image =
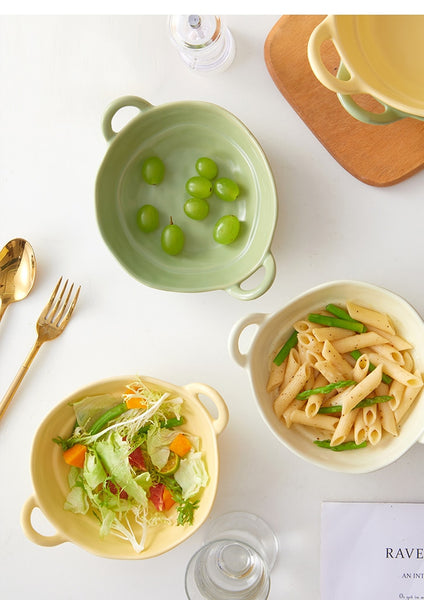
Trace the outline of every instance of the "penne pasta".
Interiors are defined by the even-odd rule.
[[[395,380],[393,380],[389,388],[389,395],[393,396],[393,399],[388,402],[392,411],[396,411],[401,403],[403,395],[405,390],[405,386],[399,382]]]
[[[363,411],[363,420],[365,424],[368,428],[374,424],[377,419],[377,405],[371,405],[373,406],[366,407],[362,409]]]
[[[337,327],[321,327],[315,328],[317,324],[314,324],[314,329],[312,329],[312,333],[318,341],[323,342],[327,340],[331,341],[336,340],[350,336],[355,336],[355,332],[347,330]]]
[[[361,355],[357,360],[353,369],[353,378],[356,382],[360,382],[365,378],[368,373],[369,369],[369,358],[365,355]]]
[[[377,445],[381,440],[382,436],[382,429],[381,422],[379,418],[378,417],[368,429],[367,431],[367,435],[368,439],[373,446]]]
[[[319,414],[313,417],[308,417],[303,410],[294,410],[291,415],[291,422],[326,430],[334,432],[338,424],[339,420],[338,418],[327,415],[323,415]]]
[[[416,371],[415,373],[417,377],[421,379],[421,386],[411,387],[407,387],[405,388],[401,404],[399,406],[395,411],[395,417],[398,424],[400,424],[406,415],[416,398],[423,385],[422,380],[422,376]]]
[[[380,403],[378,409],[380,414],[380,418],[383,430],[387,431],[390,434],[395,437],[399,435],[399,430],[397,422],[395,416],[395,414],[388,403]]]
[[[396,333],[387,315],[378,311],[367,308],[351,302],[347,302],[347,311],[352,318],[361,322],[368,326],[372,326],[393,335]]]
[[[296,331],[300,333],[303,332],[308,332],[312,331],[312,328],[317,326],[306,320],[300,320],[296,322],[295,322],[293,326],[293,327]]]
[[[286,367],[283,380],[281,384],[280,389],[285,388],[291,380],[299,368],[301,364],[299,353],[296,348],[292,348],[289,353],[287,359]]]
[[[340,444],[344,442],[351,431],[355,421],[358,413],[360,409],[355,409],[344,415],[342,415],[339,420],[337,426],[330,443],[331,446],[335,446]]]
[[[313,365],[316,370],[320,373],[326,378],[328,382],[333,383],[343,380],[342,374],[336,369],[334,365],[332,365],[330,361],[321,360],[317,360],[317,362]]]
[[[294,412],[301,409],[305,403],[305,401],[303,400],[293,400],[286,409],[283,414],[283,417],[285,421],[287,427],[290,428],[292,424],[292,416]]]
[[[308,399],[305,408],[305,413],[309,418],[313,417],[317,414],[320,407],[324,398],[324,394],[312,394]],[[320,387],[326,385],[327,381],[323,375],[319,374],[316,378],[313,385],[314,388]]]
[[[269,392],[271,392],[282,384],[286,368],[286,362],[284,361],[281,365],[277,366],[274,362],[271,363],[271,367],[267,384],[266,389]]]
[[[294,399],[299,392],[304,388],[305,384],[309,377],[311,368],[309,364],[306,363],[300,366],[287,385],[282,390],[274,402],[274,410],[278,417],[281,418],[285,410]]]
[[[392,361],[403,366],[405,361],[403,356],[400,351],[395,348],[389,344],[383,345],[374,345],[370,347],[371,351],[376,352],[382,356],[387,358]]]
[[[376,365],[382,365],[384,372],[391,377],[406,386],[416,387],[422,385],[422,382],[419,377],[408,371],[398,364],[374,352],[370,352],[368,355],[371,362]]]
[[[401,351],[412,349],[412,345],[401,337],[397,335],[390,334],[375,327],[368,325],[368,329],[377,333],[386,339],[398,350]]]
[[[362,444],[366,440],[367,436],[367,432],[363,418],[363,412],[359,410],[355,419],[354,424],[354,440],[356,444]]]
[[[374,332],[368,332],[364,333],[346,337],[339,340],[334,341],[333,345],[339,353],[343,354],[374,345],[389,343],[386,339],[380,335]]]
[[[369,396],[377,387],[380,384],[382,375],[382,367],[379,365],[361,381],[356,385],[349,388],[339,394],[339,404],[342,404],[342,416],[348,413],[362,400]]]
[[[395,437],[400,434],[400,425],[408,414],[424,385],[422,374],[415,368],[411,345],[396,333],[388,315],[349,301],[346,308],[350,318],[360,323],[348,323],[355,330],[346,329],[347,323],[342,323],[343,327],[334,327],[338,322],[333,317],[317,324],[306,318],[296,321],[293,327],[297,334],[292,336],[295,344],[282,364],[278,368],[274,363],[270,365],[266,387],[271,396],[275,414],[289,429],[293,426],[316,428],[317,444],[323,434],[330,437],[329,447],[334,447],[349,441],[341,450],[350,450],[367,445],[374,446],[387,436]],[[317,310],[315,315],[332,316],[324,310]],[[341,306],[341,318],[347,319]],[[328,449],[328,441],[320,445]],[[312,321],[321,319],[315,316]]]
[[[332,343],[328,339],[324,343],[322,351],[323,358],[333,365],[341,374],[345,379],[352,379],[352,367],[341,355],[334,347]]]

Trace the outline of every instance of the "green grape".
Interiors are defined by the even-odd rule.
[[[166,253],[171,255],[175,255],[179,254],[182,250],[184,246],[185,238],[184,233],[178,225],[174,224],[171,217],[170,224],[165,227],[162,232],[161,237],[161,244],[163,249]]]
[[[211,196],[213,190],[213,186],[208,178],[200,176],[194,176],[189,179],[186,183],[186,189],[189,194],[195,197],[205,199]]]
[[[205,177],[210,180],[214,179],[218,173],[218,168],[215,162],[211,159],[207,157],[202,157],[197,160],[195,165],[196,169],[200,176]]]
[[[152,185],[156,185],[162,182],[165,174],[165,168],[164,164],[161,159],[155,156],[151,156],[145,160],[142,166],[142,176],[146,183]]]
[[[219,219],[215,225],[213,232],[213,236],[215,241],[221,244],[227,245],[232,243],[238,237],[240,230],[240,222],[235,215],[225,215]]]
[[[197,220],[203,220],[208,216],[209,212],[209,204],[205,199],[201,198],[189,198],[184,205],[184,211],[186,215],[192,219]]]
[[[153,206],[149,204],[145,204],[139,209],[137,213],[137,223],[140,229],[144,232],[151,232],[155,230],[159,225],[159,214],[157,209]]]
[[[232,201],[236,200],[240,192],[239,187],[236,182],[228,178],[221,178],[216,180],[214,188],[215,194],[221,199],[225,201]]]

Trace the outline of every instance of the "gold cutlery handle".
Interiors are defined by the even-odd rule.
[[[33,360],[41,346],[43,342],[37,339],[33,347],[22,365],[16,375],[14,379],[10,385],[6,393],[0,403],[0,421],[3,416],[10,403],[23,379],[27,372]]]

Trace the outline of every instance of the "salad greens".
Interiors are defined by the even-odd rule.
[[[86,514],[91,510],[100,522],[100,537],[112,534],[129,541],[137,553],[144,550],[147,528],[162,523],[188,525],[193,523],[194,513],[199,505],[199,493],[207,484],[208,476],[199,438],[195,435],[175,428],[184,423],[183,400],[169,393],[150,388],[140,379],[128,385],[121,398],[108,394],[86,397],[73,404],[76,420],[75,428],[67,439],[59,437],[52,440],[61,446],[65,460],[70,466],[68,481],[70,489],[63,508],[75,513]],[[182,455],[177,454],[181,445],[174,441],[182,435],[185,439],[185,448]],[[175,505],[177,514],[168,510]]]

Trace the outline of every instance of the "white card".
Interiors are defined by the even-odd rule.
[[[324,502],[322,506],[321,521],[321,600],[424,600],[424,504],[402,503],[395,504],[381,503]]]

